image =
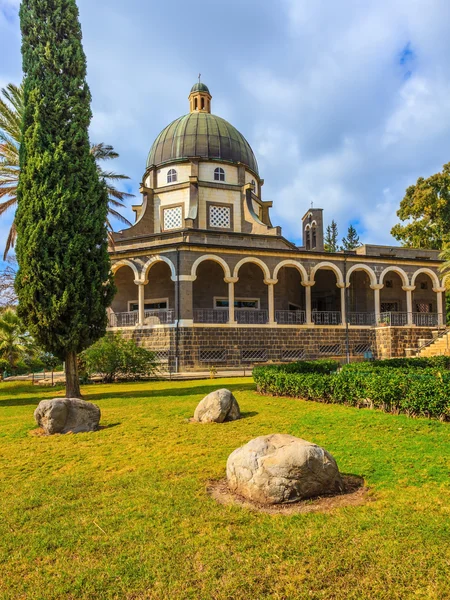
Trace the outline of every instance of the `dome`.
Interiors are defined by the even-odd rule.
[[[250,145],[241,133],[227,121],[208,112],[196,111],[176,119],[162,131],[156,139],[150,151],[147,163],[148,167],[152,165],[158,166],[163,164],[195,157],[234,163],[242,163],[258,175],[258,167],[256,159]],[[196,86],[205,84],[196,84]]]
[[[209,90],[206,84],[199,82],[200,83],[196,83],[191,89],[191,94],[197,92],[205,92],[209,94],[210,94]]]

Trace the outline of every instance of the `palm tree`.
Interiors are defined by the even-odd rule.
[[[21,140],[21,126],[24,109],[24,88],[23,83],[19,86],[10,83],[1,92],[4,98],[0,97],[0,200],[4,200],[0,205],[0,216],[9,209],[17,205],[17,189],[20,171],[19,166],[19,152]],[[115,181],[130,179],[128,176],[103,170],[100,163],[103,161],[118,158],[119,154],[115,152],[112,146],[101,143],[91,146],[91,152],[96,161],[99,177],[105,180],[109,197],[109,214],[107,220],[107,225],[110,241],[113,242],[111,234],[113,230],[110,220],[112,216],[130,227],[131,223],[116,209],[125,208],[124,201],[134,195],[119,190],[114,186]],[[7,240],[3,260],[14,245],[16,238],[16,231],[15,224],[13,221]]]
[[[13,309],[6,309],[0,316],[0,358],[7,360],[11,369],[13,369],[21,358],[34,354],[35,348],[34,342],[29,334],[23,331],[22,325],[20,320],[16,313]]]

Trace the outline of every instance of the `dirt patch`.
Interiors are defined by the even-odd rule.
[[[211,497],[221,504],[228,505],[237,505],[252,510],[268,514],[284,514],[289,515],[293,514],[317,512],[329,512],[337,508],[348,506],[358,506],[364,504],[370,500],[368,494],[369,488],[365,485],[364,478],[353,475],[342,475],[345,491],[337,495],[323,496],[298,502],[281,505],[264,505],[251,501],[236,494],[229,489],[226,479],[208,481],[207,490]]]

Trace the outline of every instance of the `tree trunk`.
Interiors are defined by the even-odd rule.
[[[66,384],[66,398],[82,398],[80,388],[78,372],[77,356],[75,352],[68,352],[66,356],[65,366]]]

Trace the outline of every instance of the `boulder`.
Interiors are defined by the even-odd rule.
[[[228,485],[231,491],[250,500],[263,504],[271,504],[290,503],[317,496],[341,492],[345,489],[335,460],[327,451],[317,445],[291,435],[273,434],[256,438],[234,451],[229,457],[227,463],[227,475]]]
[[[209,394],[200,402],[195,411],[194,416],[194,421],[204,423],[208,423],[212,422],[221,423],[225,421],[233,421],[241,418],[239,406],[233,394],[228,389],[219,389]]]
[[[34,416],[37,423],[44,431],[48,435],[60,433],[64,434],[70,432],[75,433],[96,431],[99,427],[99,423],[101,414],[98,406],[80,399],[74,398],[58,398],[54,399],[41,401],[35,411]]]

